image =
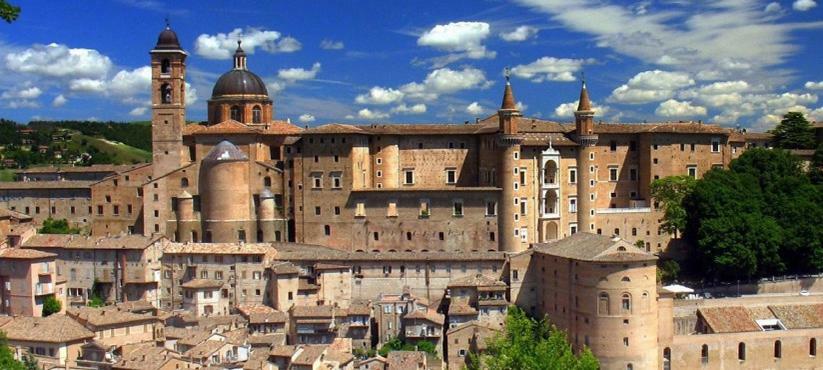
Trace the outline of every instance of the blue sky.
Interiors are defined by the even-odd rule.
[[[426,1],[179,1],[130,0],[66,2],[12,0],[24,9],[17,22],[0,25],[0,116],[24,122],[34,119],[146,120],[150,117],[147,67],[151,49],[168,16],[188,56],[189,120],[203,120],[214,81],[232,66],[230,56],[240,37],[249,56],[249,68],[264,79],[274,100],[276,118],[309,125],[331,122],[462,122],[493,113],[500,104],[504,67],[511,67],[515,93],[525,115],[570,122],[583,71],[601,120],[613,122],[701,120],[764,130],[772,127],[787,110],[800,110],[813,119],[823,120],[823,48],[823,5],[817,0],[717,0],[610,1],[606,0]]]

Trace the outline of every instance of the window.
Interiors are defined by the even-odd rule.
[[[115,216],[120,214],[120,210],[119,205],[113,205],[113,213]]]
[[[261,123],[262,121],[262,111],[260,107],[261,106],[254,106],[252,110],[252,122],[255,123]]]
[[[361,201],[356,203],[355,213],[355,217],[364,217],[366,216],[365,203]]]
[[[451,168],[447,169],[446,170],[446,184],[456,184],[457,177],[456,170],[457,169]]]
[[[255,280],[261,280],[262,276],[262,273],[259,271],[254,271],[252,275],[253,276],[252,279]]]
[[[526,185],[526,179],[527,169],[525,168],[520,168],[519,173],[520,186],[521,185]]]
[[[609,181],[616,182],[614,181],[618,181],[618,167],[609,167]]]
[[[628,337],[624,337],[623,339],[623,343],[625,347],[628,347],[629,345],[629,339]]]
[[[570,234],[575,234],[578,230],[578,228],[576,224],[570,224]]]
[[[601,315],[608,315],[610,311],[609,308],[609,297],[608,293],[604,292],[601,292],[598,299],[598,314]]]
[[[458,217],[462,217],[463,215],[463,201],[461,200],[454,200],[453,203],[453,216]]]
[[[569,171],[569,183],[577,183],[577,169],[575,168],[570,168]]]
[[[169,84],[165,83],[161,86],[160,90],[161,96],[161,103],[166,104],[170,104],[172,101],[172,90]]]
[[[232,106],[230,109],[230,118],[235,121],[242,122],[242,117],[241,110],[239,106]]]
[[[379,241],[379,233],[374,231],[373,236],[374,241]]]
[[[381,170],[377,170],[376,173],[376,177],[381,178],[382,176],[382,172]]]
[[[520,233],[521,241],[527,241],[528,237],[528,229],[524,227],[520,229]]]
[[[168,59],[163,59],[161,63],[161,74],[166,74],[170,73],[170,60]]]
[[[746,359],[746,347],[745,343],[741,342],[740,342],[738,346],[738,360],[741,361],[745,361]]]
[[[522,215],[526,215],[527,213],[527,207],[528,201],[527,203],[527,198],[521,198],[519,203],[520,207],[520,214]]]
[[[691,166],[687,166],[687,170],[688,176],[689,176],[696,179],[697,177],[697,167],[694,165],[689,165]]]
[[[315,207],[315,215],[321,215],[321,207],[317,206],[319,207]]]
[[[103,207],[102,205],[98,205],[97,208],[97,213],[98,215],[102,215],[104,211],[103,212]]]
[[[780,340],[776,340],[774,343],[774,358],[778,358],[776,359],[782,358],[782,343]]]
[[[414,184],[414,170],[412,169],[404,169],[404,185],[410,185]]]
[[[330,236],[331,232],[331,228],[330,225],[324,225],[324,235],[329,236]]]
[[[322,174],[320,173],[316,173],[312,174],[312,188],[315,189],[321,189],[322,187]]]
[[[341,214],[341,210],[339,206],[335,206],[334,209],[334,213],[335,215],[339,215]]]
[[[612,152],[617,150],[617,144],[615,140],[611,140],[613,141],[610,141],[610,151],[612,151]]]
[[[701,361],[703,364],[707,364],[709,360],[709,350],[708,345],[704,344],[703,344],[701,348]]]
[[[626,293],[622,294],[621,304],[621,308],[624,314],[625,313],[631,313],[631,298],[630,294]]]
[[[246,234],[245,230],[238,230],[238,240],[242,242],[245,242],[246,240]]]
[[[391,200],[389,201],[388,202],[387,213],[387,217],[398,217],[398,215],[397,200]]]
[[[342,187],[342,173],[338,172],[336,172],[331,174],[332,184],[332,188],[337,189],[343,188]]]
[[[711,141],[711,152],[716,153],[716,152],[720,152],[720,139],[718,138],[712,138]]]
[[[430,216],[430,204],[428,199],[421,199],[420,202],[419,216],[422,218],[426,218]]]
[[[691,143],[690,146],[690,151],[694,152],[696,147],[697,146],[693,143]]]
[[[487,201],[486,204],[486,216],[492,216],[496,215],[497,205],[498,204],[494,201]]]
[[[267,176],[265,177],[264,178],[264,186],[267,187],[271,187],[272,181],[271,182],[271,177]]]
[[[638,169],[632,168],[630,170],[630,179],[631,181],[635,181],[638,179],[638,175],[637,170]]]
[[[809,356],[815,357],[817,352],[817,342],[816,338],[811,338],[809,342]]]
[[[458,351],[458,355],[461,357],[465,357],[466,355],[466,349],[461,349]]]

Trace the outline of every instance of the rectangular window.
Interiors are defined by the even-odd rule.
[[[387,213],[387,217],[398,217],[397,200],[391,200],[388,202]]]
[[[611,140],[613,141],[610,141],[610,151],[616,151],[617,147],[617,142],[615,140]]]
[[[636,181],[638,178],[637,174],[637,170],[638,169],[632,168],[630,170],[630,180],[632,181]]]
[[[104,211],[103,212],[103,207],[102,205],[98,205],[97,208],[97,213],[98,215],[102,215]]]
[[[487,201],[486,204],[486,216],[492,216],[496,215],[497,205],[496,201]]]
[[[463,201],[461,200],[454,200],[453,203],[453,216],[458,217],[462,217],[463,215]]]
[[[689,165],[691,166],[687,166],[687,170],[688,176],[689,176],[696,179],[697,177],[697,166],[693,165]]]
[[[356,203],[355,216],[356,217],[364,217],[366,216],[365,203],[361,201]]]
[[[315,189],[321,189],[322,187],[322,173],[314,173],[310,176],[312,176],[312,188]]]
[[[577,183],[577,169],[575,168],[569,168],[569,183]]]
[[[420,201],[419,216],[425,218],[430,216],[430,201],[427,199],[421,199]]]
[[[315,215],[321,215],[321,207],[315,207]]]
[[[577,211],[577,198],[575,197],[570,197],[569,200],[569,212],[572,213],[576,213]]]
[[[410,185],[414,184],[414,170],[412,169],[404,169],[404,184],[406,185]]]
[[[527,209],[528,199],[526,198],[521,198],[519,203],[520,207],[520,214],[523,215],[527,215]]]
[[[119,205],[113,205],[113,214],[116,216],[120,214],[120,210]]]
[[[524,166],[523,168],[520,168],[519,175],[520,185],[526,185],[526,178],[527,170]]]
[[[342,175],[340,172],[336,172],[331,174],[332,182],[332,188],[337,189],[343,188],[342,187]]]
[[[527,241],[528,237],[528,229],[526,228],[521,228],[520,231],[520,236],[522,241]]]
[[[446,169],[446,184],[456,184],[457,177],[456,169],[452,168],[448,168],[450,169]]]
[[[711,152],[715,153],[720,152],[720,139],[718,138],[712,138],[711,141]]]
[[[578,230],[578,228],[576,224],[570,224],[570,234],[575,234]]]
[[[615,182],[618,181],[619,169],[618,167],[609,167],[609,181]]]

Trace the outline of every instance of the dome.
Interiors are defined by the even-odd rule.
[[[270,199],[274,198],[274,194],[268,189],[266,188],[261,191],[260,196],[259,194],[260,199]]]
[[[227,95],[258,95],[269,96],[265,84],[260,77],[250,71],[243,69],[234,69],[220,76],[213,89],[212,95],[212,99]]]
[[[228,141],[224,140],[219,143],[209,151],[209,152],[203,159],[203,161],[243,161],[248,159],[247,155],[240,150],[235,145]]]
[[[180,199],[192,199],[193,197],[190,193],[185,190],[183,190],[178,196],[177,198]]]
[[[176,33],[168,26],[159,34],[157,43],[154,49],[163,50],[180,50],[181,48]]]

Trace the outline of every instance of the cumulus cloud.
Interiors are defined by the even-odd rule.
[[[320,48],[326,50],[341,50],[345,47],[343,42],[341,41],[335,41],[327,39],[323,39],[320,44]]]
[[[487,80],[484,71],[470,67],[466,67],[461,70],[453,70],[449,68],[436,69],[428,74],[422,83],[415,82],[409,83],[400,87],[400,91],[407,97],[412,99],[427,100],[433,100],[444,94],[451,94],[460,91],[470,89],[485,89],[491,86],[493,83]]]
[[[450,52],[450,54],[442,58],[435,58],[435,67],[441,67],[453,62],[464,58],[475,59],[490,59],[496,57],[496,52],[487,49],[482,43],[490,35],[490,27],[488,23],[482,22],[453,22],[443,25],[437,25],[420,36],[417,41],[417,45],[432,47],[439,50]]]
[[[57,95],[52,101],[52,106],[55,107],[61,107],[66,104],[68,100],[61,94],[59,95]]]
[[[707,114],[707,110],[705,107],[693,105],[688,101],[678,101],[673,99],[669,99],[661,103],[655,111],[657,115],[665,117],[686,117],[703,116]]]
[[[426,113],[427,109],[426,105],[422,103],[418,103],[410,106],[403,104],[397,106],[391,109],[391,113],[404,114],[421,114]]]
[[[792,6],[794,10],[801,11],[807,11],[817,6],[817,4],[815,0],[797,0],[795,1],[794,1]]]
[[[297,68],[280,69],[278,72],[278,78],[289,83],[292,83],[297,81],[310,80],[315,79],[321,68],[321,64],[319,62],[315,62],[312,66],[311,69]]]
[[[308,123],[313,122],[317,119],[312,115],[307,113],[299,116],[299,121],[303,123]]]
[[[382,112],[378,111],[374,111],[367,108],[363,108],[358,112],[357,116],[362,119],[372,120],[381,119],[385,119],[389,117],[389,114]]]
[[[658,70],[640,72],[630,79],[626,84],[622,85],[614,90],[608,99],[609,101],[630,104],[640,104],[668,99],[673,96],[676,90],[688,86],[694,85],[695,81],[686,73],[680,72],[670,72]]]
[[[82,78],[69,81],[69,88],[71,91],[87,93],[102,93],[106,91],[106,81],[102,80],[86,78]]]
[[[105,76],[112,67],[112,63],[110,59],[96,50],[80,48],[71,48],[62,44],[51,43],[47,45],[36,45],[18,52],[8,53],[5,57],[6,67],[13,71],[51,77],[68,78],[100,78]]]
[[[515,66],[511,70],[512,75],[521,78],[528,79],[534,82],[553,81],[561,81],[566,82],[575,80],[574,74],[582,69],[583,65],[595,63],[595,59],[574,59],[547,57],[543,57],[529,64]]]
[[[574,100],[576,101],[561,104],[556,107],[553,114],[557,117],[565,118],[569,118],[574,117],[574,112],[576,111],[579,104],[579,100]],[[591,101],[592,108],[598,116],[604,116],[608,114],[611,109],[610,107],[597,104],[595,101]]]
[[[144,66],[131,70],[122,70],[115,74],[109,85],[109,91],[115,95],[124,96],[129,96],[139,94],[148,93],[151,88],[151,66]]]
[[[521,42],[529,39],[537,35],[538,31],[538,28],[531,26],[524,25],[519,27],[509,32],[503,32],[499,34],[500,38],[506,41],[513,42]]]
[[[129,112],[129,115],[137,117],[142,116],[143,116],[147,113],[148,109],[148,107],[143,106],[141,107],[137,107],[133,109]]]
[[[465,108],[465,112],[470,115],[475,116],[479,116],[483,114],[483,113],[487,111],[487,109],[479,104],[479,103],[475,101],[470,104]]]
[[[707,85],[701,87],[697,90],[700,94],[717,95],[721,94],[738,93],[743,92],[749,89],[750,87],[746,81],[739,80],[737,81],[731,81],[717,82]]]
[[[769,13],[777,13],[781,11],[782,7],[780,3],[776,2],[771,2],[765,7],[764,12]]]
[[[289,53],[299,51],[302,47],[301,43],[297,40],[289,36],[283,37],[280,32],[258,28],[249,28],[244,29],[236,28],[228,33],[219,33],[215,35],[203,34],[199,35],[195,41],[195,53],[207,59],[230,59],[233,55],[237,47],[237,40],[242,41],[242,46],[243,50],[250,54],[254,54],[257,48],[269,53]]]
[[[806,89],[813,90],[823,90],[823,81],[816,82],[814,81],[809,81],[804,84]]]
[[[397,102],[403,99],[404,93],[401,91],[390,88],[386,88],[375,86],[370,89],[368,93],[359,95],[355,98],[355,102],[359,104],[366,104],[383,105]]]
[[[17,88],[3,92],[0,98],[5,99],[37,99],[43,92],[39,87],[33,86],[28,87],[23,87]]]

